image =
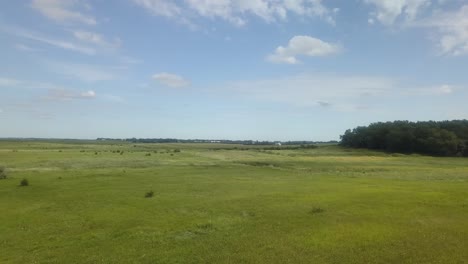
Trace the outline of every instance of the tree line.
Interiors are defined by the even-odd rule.
[[[454,120],[452,121],[436,121],[414,122],[405,121],[383,122],[373,123],[368,126],[360,126],[353,129],[349,129],[342,135],[340,144],[343,146],[357,148],[364,148],[402,153],[413,153],[426,154],[436,156],[468,156],[468,120]]]
[[[336,141],[329,141],[325,142],[317,141],[269,141],[247,140],[222,140],[200,139],[187,139],[165,138],[129,138],[125,139],[105,138],[98,138],[95,140],[102,141],[122,141],[134,143],[214,143],[227,144],[250,145],[276,145],[279,143],[282,145],[307,145],[323,143],[339,143]]]

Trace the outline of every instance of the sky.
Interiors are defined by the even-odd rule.
[[[318,141],[337,140],[346,129],[381,121],[406,120],[437,120],[468,119],[468,0],[165,0],[19,0],[0,1],[0,137],[76,138],[91,139],[100,137],[121,138],[243,139],[248,140],[309,140]]]

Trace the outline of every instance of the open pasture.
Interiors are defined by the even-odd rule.
[[[6,167],[7,179],[0,180],[0,263],[468,263],[468,158],[439,158],[416,155],[403,155],[341,148],[333,145],[324,145],[314,149],[267,150],[260,146],[205,144],[136,144],[114,141],[0,141],[0,166]],[[30,186],[20,186],[21,179],[27,179]],[[152,191],[152,197],[144,197]]]

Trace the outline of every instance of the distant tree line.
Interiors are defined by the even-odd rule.
[[[277,141],[266,141],[244,140],[220,140],[198,139],[186,139],[164,138],[132,138],[124,139],[102,138],[97,138],[97,140],[102,141],[124,141],[134,143],[213,143],[228,144],[251,145],[275,145],[279,143],[282,145],[308,145],[318,143],[339,143],[336,141],[325,142],[303,141],[287,141],[283,142]]]
[[[407,121],[381,122],[346,130],[342,136],[340,144],[347,147],[372,149],[403,153],[415,153],[426,154],[436,156],[468,156],[468,120],[455,120],[451,121],[443,121],[411,122]]]

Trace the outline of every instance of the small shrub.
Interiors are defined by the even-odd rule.
[[[214,228],[212,223],[206,223],[202,224],[198,224],[197,227],[199,229],[206,230],[210,230]]]
[[[25,186],[29,186],[29,181],[27,179],[23,179],[22,181],[21,179],[20,186],[25,187]]]
[[[180,153],[182,151],[180,149],[176,149],[175,148],[174,153]]]
[[[326,211],[322,208],[318,207],[314,207],[310,212],[312,214],[319,214],[324,212]]]
[[[95,155],[98,155],[98,152],[95,152]]]
[[[0,180],[3,179],[7,179],[7,175],[6,168],[4,167],[0,167]]]
[[[152,191],[150,191],[145,194],[145,198],[152,198],[154,196],[154,192]]]
[[[122,151],[121,150],[120,155],[123,155],[124,153],[124,151]]]
[[[151,156],[151,153],[148,153],[144,156]]]

